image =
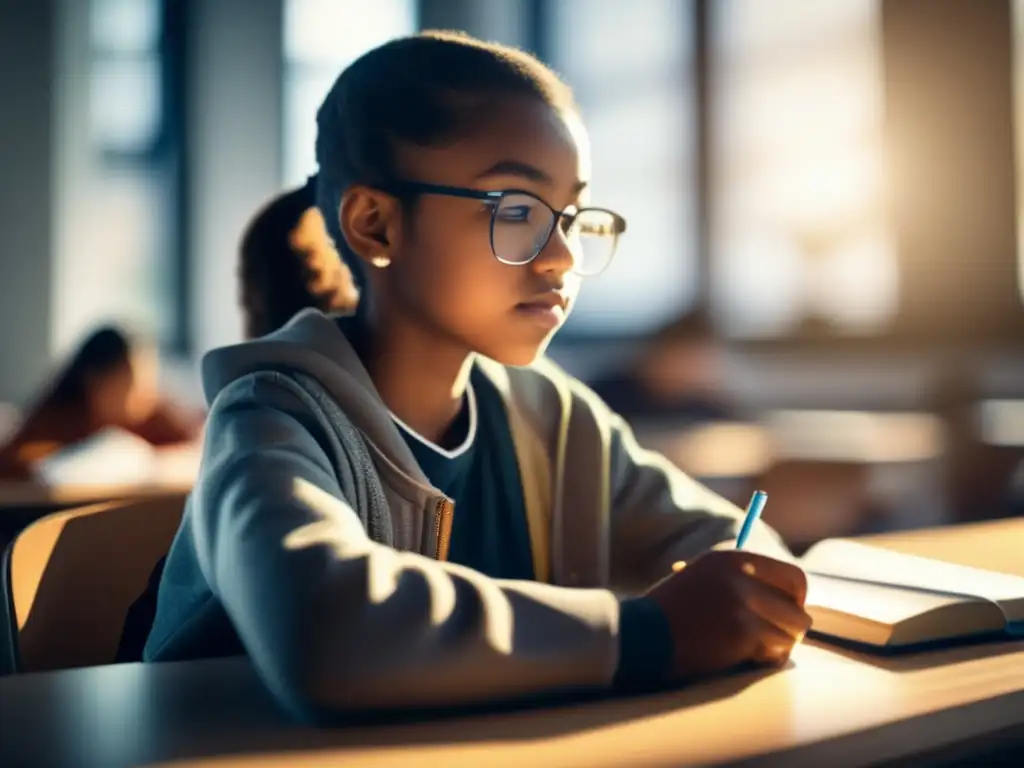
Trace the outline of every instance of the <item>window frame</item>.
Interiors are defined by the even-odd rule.
[[[186,40],[188,32],[188,4],[174,0],[156,0],[159,26],[155,46],[145,53],[123,53],[90,44],[89,57],[90,67],[98,62],[143,60],[151,56],[156,59],[159,75],[160,113],[152,139],[144,146],[132,149],[97,146],[98,160],[103,167],[112,171],[151,172],[160,176],[170,207],[164,212],[168,220],[164,248],[172,281],[169,305],[172,316],[168,324],[169,332],[156,339],[161,355],[173,358],[186,358],[192,354],[194,346],[189,318],[191,307],[189,278],[188,161],[186,55]]]

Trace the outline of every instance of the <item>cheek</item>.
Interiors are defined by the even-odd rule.
[[[463,318],[480,318],[504,310],[509,303],[515,304],[520,269],[501,264],[492,255],[489,237],[489,221],[487,216],[462,213],[421,218],[409,243],[400,269],[396,271],[409,299],[423,305],[434,316],[458,322]]]

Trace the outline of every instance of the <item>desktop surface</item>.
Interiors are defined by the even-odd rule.
[[[630,766],[708,765],[857,766],[967,754],[1024,748],[1024,641],[977,644],[894,657],[873,657],[809,642],[798,648],[784,670],[741,673],[658,694],[528,710],[317,730],[297,725],[278,709],[245,658],[147,665],[129,664],[0,678],[0,765],[87,768],[91,766],[305,766],[334,764],[380,766],[441,763],[447,767],[547,765]],[[1000,524],[921,533],[933,551],[953,536],[960,550],[982,558],[994,537],[1024,537],[1024,520]]]

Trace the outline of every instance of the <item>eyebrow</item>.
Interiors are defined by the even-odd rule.
[[[553,181],[550,175],[544,171],[530,164],[514,160],[501,160],[488,168],[488,169],[477,175],[477,180],[499,176],[516,176],[532,182],[551,185]],[[573,194],[579,194],[587,185],[587,181],[578,181],[573,188]]]

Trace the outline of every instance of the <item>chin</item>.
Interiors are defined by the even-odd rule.
[[[529,343],[496,345],[496,349],[488,350],[479,350],[480,354],[490,358],[504,365],[514,367],[528,367],[544,354],[553,336],[551,334],[539,342]]]

